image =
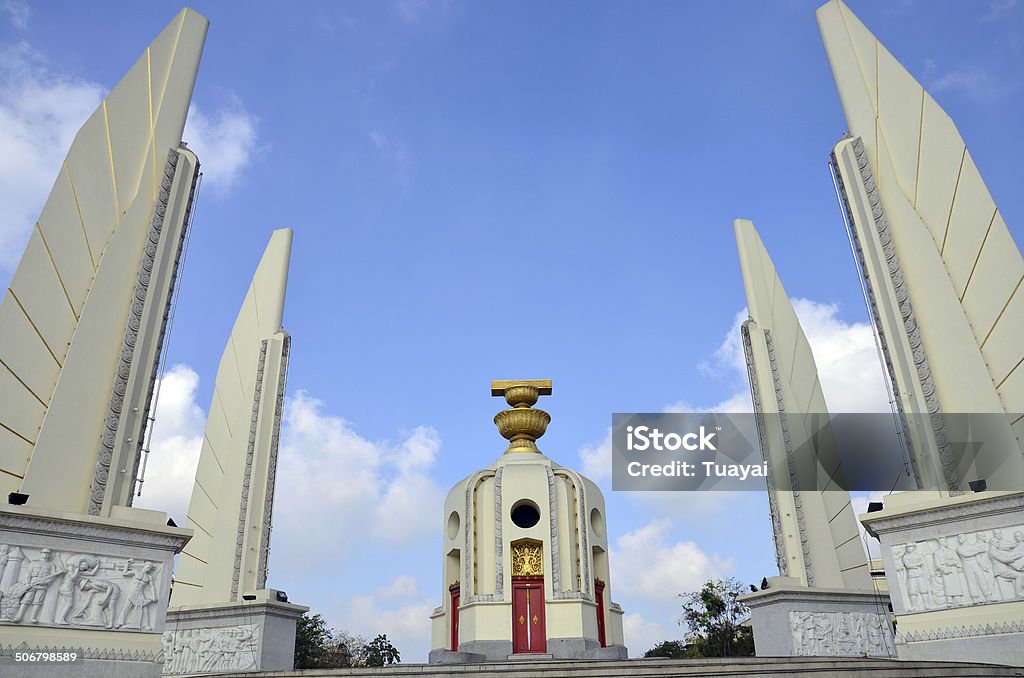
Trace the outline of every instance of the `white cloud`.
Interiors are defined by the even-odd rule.
[[[740,338],[740,328],[742,324],[749,316],[745,307],[736,312],[729,330],[712,355],[710,360],[703,360],[698,363],[698,371],[708,377],[717,378],[729,378],[738,373],[745,373],[746,369],[744,355]]]
[[[586,444],[580,448],[579,453],[583,474],[597,482],[611,478],[612,472],[612,440],[611,429],[609,426],[606,436],[599,444]]]
[[[375,130],[369,133],[369,139],[383,161],[390,166],[396,177],[400,186],[403,190],[407,188],[414,162],[407,146],[399,140]]]
[[[428,18],[443,19],[448,15],[452,8],[452,0],[397,0],[393,6],[395,13],[404,21],[409,24],[416,24]]]
[[[988,13],[982,17],[982,21],[988,22],[998,20],[1008,12],[1018,5],[1018,0],[990,0]]]
[[[23,30],[27,29],[31,14],[31,10],[24,0],[2,0],[0,3],[0,10],[8,14],[12,25],[19,30]]]
[[[338,629],[371,640],[378,634],[386,634],[394,646],[398,648],[404,661],[422,661],[430,649],[430,631],[429,617],[437,603],[431,598],[420,595],[409,597],[402,600],[391,600],[385,605],[375,595],[356,595],[336,606],[329,617]]]
[[[794,299],[793,304],[812,349],[826,401],[831,412],[890,412],[882,365],[875,342],[872,326],[866,322],[848,323],[840,319],[838,305],[818,302],[805,299]]]
[[[822,388],[830,412],[890,412],[884,376],[871,325],[867,322],[849,323],[839,318],[839,305],[797,298],[792,303],[812,349]],[[710,407],[698,405],[683,401],[669,406],[665,411],[695,411],[752,412],[746,366],[738,331],[747,314],[745,309],[737,313],[732,326],[715,352],[712,362],[700,365],[703,372],[723,380],[734,379],[740,387],[735,394]]]
[[[439,434],[430,427],[418,427],[397,444],[369,441],[356,433],[350,423],[338,416],[324,413],[325,404],[300,390],[286,402],[277,484],[272,570],[298,573],[316,570],[324,562],[341,563],[357,555],[367,542],[398,547],[434,537],[443,501],[442,491],[428,475],[441,444]]]
[[[204,184],[208,184],[217,194],[222,195],[230,191],[258,151],[257,142],[258,119],[246,109],[237,97],[232,97],[231,103],[208,116],[196,103],[190,107],[183,136],[188,145],[199,157],[204,175]]]
[[[179,526],[184,526],[199,457],[202,446],[206,415],[196,401],[196,397],[200,380],[198,375],[189,365],[177,364],[170,368],[158,383],[159,399],[155,413],[149,455],[141,497],[137,497],[133,505],[167,512]]]
[[[394,578],[390,584],[384,587],[381,587],[376,590],[376,596],[385,600],[391,600],[405,598],[417,598],[423,596],[416,579],[409,575],[401,575]]]
[[[976,65],[965,65],[954,68],[940,75],[938,73],[939,68],[935,61],[930,59],[926,61],[923,79],[929,91],[936,94],[946,92],[958,93],[981,103],[990,103],[1002,98],[1016,89],[1017,85],[999,78],[992,72]]]
[[[100,103],[104,92],[98,84],[53,73],[43,57],[26,43],[0,47],[0,137],[0,203],[3,207],[3,217],[0,221],[0,268],[13,268],[19,257],[77,130]],[[7,3],[4,7],[8,12],[15,3]]]
[[[623,616],[623,630],[625,643],[632,656],[636,657],[641,656],[648,650],[666,640],[679,639],[681,635],[678,629],[673,629],[672,633],[667,633],[661,624],[647,619],[639,613],[630,613]]]
[[[325,404],[300,390],[286,401],[277,476],[274,523],[274,548],[271,566],[274,572],[316,572],[323,562],[342,563],[370,543],[393,549],[434,538],[443,501],[442,490],[429,476],[442,441],[434,428],[418,427],[396,444],[370,441],[358,435],[346,420],[324,412]],[[174,365],[163,378],[143,493],[134,505],[168,512],[183,526],[203,439],[206,413],[195,401],[200,377],[187,365]],[[384,599],[417,593],[414,580],[398,579],[393,585],[405,588],[377,592]]]
[[[735,566],[731,558],[721,558],[717,554],[707,555],[693,540],[670,543],[668,533],[673,524],[667,518],[649,523],[618,538],[610,552],[611,570],[619,574],[615,582],[615,595],[620,598],[637,597],[658,608],[678,608],[677,594],[698,590],[708,579],[720,577],[733,571]],[[627,577],[621,573],[630,573]]]

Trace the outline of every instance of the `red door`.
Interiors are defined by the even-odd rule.
[[[450,608],[451,612],[451,644],[450,648],[453,652],[458,650],[459,634],[459,613],[460,591],[460,584],[456,583],[449,587],[451,604]]]
[[[545,613],[543,577],[537,576],[527,577],[513,577],[512,583],[513,591],[513,653],[546,653]]]
[[[601,647],[607,647],[605,624],[604,595],[605,583],[599,579],[595,579],[595,589],[597,609],[597,615],[598,637]]]

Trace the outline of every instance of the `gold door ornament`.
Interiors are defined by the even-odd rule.
[[[543,576],[543,565],[542,548],[540,544],[526,543],[512,545],[512,576]]]

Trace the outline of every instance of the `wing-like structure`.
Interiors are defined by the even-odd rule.
[[[197,157],[179,146],[208,25],[207,19],[188,9],[175,16],[77,133],[0,307],[0,497],[14,490],[30,495],[29,505],[62,511],[108,515],[114,506],[130,506],[157,363],[198,170]]]
[[[219,602],[241,602],[243,593],[265,588],[278,449],[290,340],[282,325],[292,234],[289,228],[274,233],[262,257],[221,358],[188,514],[188,526],[195,534],[182,554],[175,576],[172,606]]]
[[[1002,478],[1022,478],[1024,464],[1020,441],[1024,439],[1024,341],[1024,260],[952,120],[913,77],[841,1],[835,0],[817,9],[818,22],[849,128],[849,135],[836,145],[832,156],[845,205],[901,411],[908,420],[907,432],[919,487],[964,490],[969,479],[987,478],[991,489]],[[980,431],[967,428],[966,418],[949,413],[996,413]],[[960,441],[982,444],[978,456],[963,453],[976,447],[956,444]]]
[[[799,578],[805,585],[829,588],[870,589],[870,574],[843,475],[836,443],[827,422],[827,409],[811,348],[769,255],[751,221],[735,220],[734,226],[750,318],[740,328],[763,454],[770,468],[769,497],[778,566],[782,575]],[[813,455],[817,462],[797,458],[801,455]]]

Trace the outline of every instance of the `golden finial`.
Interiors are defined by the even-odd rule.
[[[491,396],[504,396],[511,408],[498,413],[493,419],[501,435],[510,441],[505,453],[522,452],[540,452],[535,441],[543,436],[550,421],[550,415],[546,412],[532,407],[540,396],[552,395],[552,380],[496,380],[491,382]]]

